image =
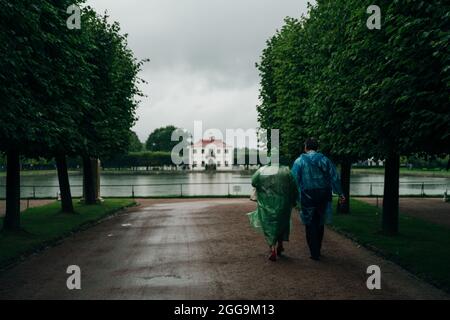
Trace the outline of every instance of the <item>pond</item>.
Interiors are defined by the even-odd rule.
[[[166,196],[206,196],[249,195],[252,191],[250,175],[242,175],[238,172],[225,172],[221,173],[146,174],[101,174],[101,196],[106,197],[131,197],[134,193],[134,197]],[[442,195],[450,186],[450,178],[402,176],[400,180],[400,195],[419,195],[423,192],[427,195]],[[59,191],[56,173],[47,175],[26,175],[21,178],[21,196],[25,198],[30,197],[44,198],[49,197],[56,197]],[[383,194],[383,175],[369,174],[354,174],[351,181],[351,194],[361,196]],[[79,198],[82,194],[82,175],[73,173],[70,177],[73,195]],[[6,179],[3,175],[0,179],[0,197],[5,198],[5,189]]]

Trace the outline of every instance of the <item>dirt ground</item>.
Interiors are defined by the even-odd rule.
[[[53,202],[56,200],[28,200],[30,201],[25,200],[21,200],[21,211],[23,211],[27,209],[29,207],[35,207],[42,206]],[[5,211],[6,201],[2,200],[0,200],[0,217],[2,217],[5,215]]]
[[[446,203],[440,198],[400,198],[400,202],[399,207],[401,213],[411,216],[423,219],[434,223],[439,224],[450,227],[450,203]],[[358,200],[361,200],[373,205],[376,205],[376,198],[358,198]],[[382,199],[379,199],[379,206],[382,207]]]
[[[255,209],[255,204],[245,199],[203,200],[144,200],[141,207],[131,209],[92,228],[75,235],[56,247],[51,248],[0,274],[0,299],[258,299],[450,299],[449,295],[423,282],[394,264],[380,258],[330,230],[326,232],[322,262],[315,262],[309,259],[304,232],[295,213],[291,242],[286,245],[286,257],[274,263],[267,260],[268,251],[263,237],[250,228],[246,214]],[[366,288],[367,268],[370,264],[380,266],[382,273],[382,290],[372,292]],[[82,290],[69,291],[66,287],[68,265],[77,265],[81,267]]]

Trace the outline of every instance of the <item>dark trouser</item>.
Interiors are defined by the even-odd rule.
[[[322,247],[323,236],[325,232],[325,227],[318,222],[320,222],[320,218],[318,219],[314,217],[310,225],[306,227],[306,241],[308,242],[309,250],[311,253],[311,257],[317,260],[320,256],[320,251]]]
[[[318,189],[302,190],[301,198],[302,204],[302,209],[310,213],[311,220],[306,225],[306,232],[307,242],[313,259],[319,259],[324,235],[324,227],[325,213],[328,202],[332,200],[331,189],[327,188],[323,189]]]
[[[309,225],[306,225],[306,236],[311,255],[312,258],[317,259],[320,257],[325,228],[324,227],[321,222],[321,213],[316,210]]]

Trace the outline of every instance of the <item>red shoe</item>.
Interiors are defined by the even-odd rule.
[[[273,250],[272,250],[270,255],[269,258],[270,261],[275,262],[277,259],[277,253],[275,249]]]

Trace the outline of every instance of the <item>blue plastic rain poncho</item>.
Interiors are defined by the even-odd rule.
[[[269,165],[261,168],[252,176],[252,185],[256,188],[258,206],[257,211],[253,212],[248,215],[252,226],[258,231],[263,233],[269,246],[275,245],[279,240],[288,241],[290,232],[292,208],[295,206],[297,199],[297,189],[294,180],[288,167],[275,165]]]
[[[300,215],[303,223],[308,226],[311,222],[312,216],[317,207],[317,200],[327,202],[325,214],[322,218],[321,225],[325,224],[325,221],[331,222],[332,218],[332,191],[337,194],[342,195],[340,179],[335,166],[327,157],[320,153],[313,151],[301,155],[294,163],[292,170],[292,174],[297,185],[299,193],[299,202],[301,205],[301,210]]]

